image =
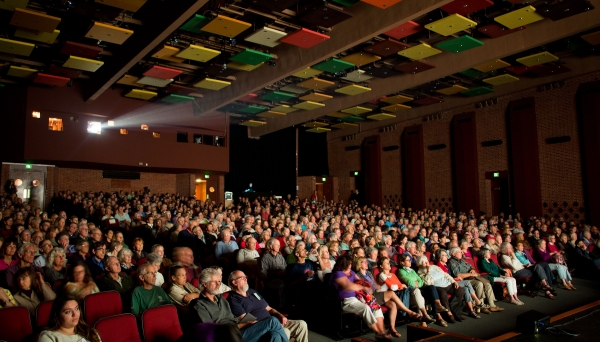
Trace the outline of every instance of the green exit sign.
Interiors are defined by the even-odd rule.
[[[500,173],[499,172],[495,172],[493,175],[494,178],[498,178],[500,175]]]
[[[325,176],[324,178],[323,176],[322,181],[325,182],[326,180]]]
[[[354,174],[354,176],[358,176],[359,172],[357,171],[355,171]]]
[[[25,167],[27,169],[32,169],[32,165],[30,164],[26,164]]]

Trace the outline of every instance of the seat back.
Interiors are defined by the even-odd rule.
[[[145,257],[143,257],[139,259],[138,258],[137,265],[141,265],[140,266],[146,263],[147,262],[147,258]]]
[[[470,259],[463,258],[463,260],[464,260],[470,264],[473,268],[474,269],[478,272],[479,272],[478,265],[479,257],[475,256],[472,257],[474,258],[468,258]]]
[[[39,304],[36,309],[36,328],[39,329],[47,325],[49,320],[52,306],[54,301],[46,301]]]
[[[378,280],[378,277],[381,271],[380,271],[379,267],[374,267],[373,270],[373,275],[376,281]]]
[[[173,342],[180,338],[183,334],[178,318],[177,309],[172,305],[164,305],[145,310],[143,313],[141,318],[142,330],[145,342]]]
[[[141,342],[141,339],[138,330],[136,319],[132,314],[119,314],[119,315],[103,318],[97,321],[94,327],[97,331],[103,342]]]
[[[493,262],[497,265],[499,265],[498,260],[498,255],[492,253],[490,257]]]
[[[0,322],[2,322],[2,328],[0,328],[0,339],[7,342],[20,342],[33,332],[29,311],[25,307],[19,306],[14,307],[9,307],[0,309]]]
[[[99,319],[110,316],[117,315],[123,313],[122,303],[120,294],[115,291],[108,291],[104,292],[88,295],[84,300],[84,317],[89,326],[93,326]]]
[[[427,251],[426,254],[427,260],[431,261],[432,260],[431,257],[431,252]]]

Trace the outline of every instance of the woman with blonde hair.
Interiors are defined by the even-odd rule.
[[[319,267],[317,271],[317,275],[319,279],[323,282],[325,275],[332,272],[336,262],[335,260],[331,260],[329,256],[329,246],[320,246],[318,249],[318,253],[317,262]]]

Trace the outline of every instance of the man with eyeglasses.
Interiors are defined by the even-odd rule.
[[[47,258],[50,253],[53,249],[53,246],[51,241],[47,239],[43,240],[42,240],[40,245],[41,251],[40,255],[35,258],[34,265],[39,266],[37,267],[42,267],[46,266],[47,262]]]
[[[33,264],[35,257],[35,253],[38,248],[32,243],[28,242],[24,242],[19,248],[17,252],[19,259],[18,263],[6,269],[6,280],[9,287],[12,287],[13,285],[14,276],[19,269],[26,267],[31,267],[34,272],[38,272],[41,274],[45,274],[42,268]]]
[[[94,279],[103,274],[104,270],[104,259],[106,255],[106,242],[102,241],[94,242],[92,249],[92,257],[86,259],[85,262],[91,272]]]
[[[131,313],[135,315],[140,315],[147,309],[167,304],[171,304],[171,301],[162,288],[154,285],[156,281],[157,267],[147,263],[142,265],[138,269],[138,278],[143,284],[133,290],[131,304]]]

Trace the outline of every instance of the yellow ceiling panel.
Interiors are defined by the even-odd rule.
[[[95,0],[95,2],[104,4],[110,6],[123,9],[129,11],[133,12],[137,12],[141,6],[145,4],[147,0]]]
[[[217,56],[221,54],[221,51],[210,49],[200,46],[194,45],[192,44],[187,48],[176,55],[176,57],[181,58],[193,60],[201,62],[206,62]]]
[[[132,89],[130,92],[125,95],[127,97],[139,99],[144,100],[148,100],[159,95],[155,92],[137,89]]]
[[[344,77],[341,78],[352,82],[362,82],[370,79],[374,77],[367,75],[365,75],[365,71],[360,69],[357,69],[349,73]]]
[[[418,60],[442,53],[442,51],[434,48],[429,45],[423,42],[422,44],[414,46],[410,48],[398,52],[399,55],[415,60]]]
[[[426,28],[444,36],[448,36],[458,32],[472,28],[473,28],[478,24],[474,21],[464,17],[459,14],[453,14],[429,24],[426,24],[425,27]]]
[[[336,83],[317,78],[313,78],[296,84],[297,86],[310,89],[317,90],[324,88],[326,88],[334,85]]]
[[[194,87],[207,89],[214,90],[219,90],[228,86],[231,85],[231,82],[223,81],[214,79],[206,78],[201,81],[194,84]]]
[[[139,79],[138,77],[130,75],[125,74],[124,76],[115,83],[119,84],[135,86],[139,86],[140,85],[136,83]]]
[[[27,78],[33,77],[38,71],[38,70],[22,67],[13,66],[11,65],[7,73],[8,76]]]
[[[353,84],[342,88],[336,89],[335,92],[353,96],[354,95],[356,95],[370,91],[371,91],[371,88],[366,87]]]
[[[289,113],[299,110],[298,108],[294,108],[287,105],[281,105],[271,108],[271,112],[272,111],[276,112]]]
[[[333,96],[324,94],[316,93],[313,93],[300,97],[300,100],[306,101],[310,101],[319,102],[328,100],[333,98]]]
[[[285,117],[286,115],[286,113],[280,112],[271,111],[267,111],[258,114],[255,116],[266,118],[278,118]]]
[[[256,69],[264,65],[264,63],[261,63],[257,65],[245,64],[237,62],[229,62],[228,64],[227,62],[227,67],[230,68],[243,71],[251,71]]]
[[[358,124],[343,122],[331,126],[331,127],[341,129],[353,128],[358,127]]]
[[[258,127],[266,124],[266,122],[262,121],[252,120],[248,120],[241,123],[239,124],[242,125],[250,127]]]
[[[293,76],[306,79],[306,78],[310,78],[318,75],[322,73],[323,73],[323,71],[309,67],[307,68],[302,70],[291,75],[293,75]]]
[[[312,122],[308,122],[302,125],[304,127],[325,127],[330,125],[328,124],[323,122],[311,121]]]
[[[173,57],[181,51],[179,50],[181,49],[170,46],[164,45],[162,49],[153,54],[152,57],[160,59],[167,60],[179,63],[180,63],[186,60],[185,59],[176,57]]]
[[[1,0],[0,3],[0,9],[8,10],[9,11],[14,11],[16,7],[17,8],[26,8],[27,5],[29,0]]]
[[[475,69],[482,72],[486,72],[503,68],[510,66],[510,64],[499,59],[486,63],[484,63],[474,67],[473,69]]]
[[[28,43],[8,39],[0,38],[0,52],[5,53],[18,55],[25,56],[29,56],[36,45]]]
[[[331,129],[322,127],[316,127],[314,128],[313,128],[306,130],[306,132],[319,133],[325,133],[331,131]]]
[[[367,117],[369,119],[381,121],[382,120],[386,120],[396,118],[396,115],[385,113],[381,113],[377,114],[371,115]]]
[[[550,62],[555,61],[559,59],[558,57],[548,52],[541,52],[543,53],[539,53],[524,57],[516,59],[516,61],[524,65],[529,66],[534,66]]]
[[[394,104],[389,106],[383,107],[381,108],[382,110],[390,112],[399,112],[405,110],[413,108],[411,107],[406,105],[398,104]]]
[[[54,32],[61,20],[61,18],[48,15],[40,12],[28,10],[27,9],[15,8],[13,15],[10,21],[10,24],[19,27],[37,31],[42,31],[50,33]]]
[[[293,107],[306,110],[311,110],[325,106],[326,105],[321,103],[310,101],[304,101],[306,102],[302,102],[295,105]]]
[[[40,42],[49,44],[53,44],[57,38],[60,33],[60,30],[54,30],[52,33],[40,31],[34,31],[25,29],[17,28],[15,32],[15,37],[17,37],[26,39]]]
[[[356,107],[351,107],[343,110],[340,112],[345,113],[347,113],[353,115],[357,115],[369,112],[370,112],[373,110],[370,108],[358,106],[354,106]]]
[[[354,64],[354,65],[359,67],[363,65],[371,63],[377,61],[381,59],[381,57],[376,55],[364,52],[359,52],[352,54],[345,57],[341,58],[341,60],[344,61]]]
[[[93,72],[97,71],[104,63],[104,62],[96,60],[89,59],[75,56],[70,56],[68,60],[63,64],[63,67],[86,71]]]
[[[142,84],[151,86],[156,87],[165,87],[174,81],[170,79],[164,79],[147,76],[145,76],[140,78],[140,79],[136,81],[138,84]]]
[[[232,38],[236,36],[252,26],[250,23],[245,22],[224,16],[219,15],[212,20],[206,25],[201,28],[202,31],[208,32],[227,37]]]
[[[468,88],[458,85],[453,85],[453,86],[437,90],[437,92],[446,95],[453,95],[461,92],[468,89]]]
[[[282,31],[273,29],[268,27],[263,27],[244,39],[247,41],[258,44],[270,47],[274,47],[280,44],[279,39],[284,37],[288,34]]]
[[[494,20],[510,29],[512,29],[533,23],[545,19],[540,15],[534,12],[537,10],[532,6],[527,6],[520,9],[495,17]]]
[[[134,31],[98,22],[94,22],[94,24],[90,30],[86,33],[85,37],[89,38],[108,42],[120,45],[124,43],[134,32]]]
[[[393,95],[395,96],[390,96],[381,100],[381,102],[383,102],[391,104],[398,104],[412,101],[415,99],[414,98],[406,96],[400,95]]]
[[[333,112],[326,115],[329,116],[339,118],[343,118],[349,116],[353,115],[352,114],[340,112]]]
[[[501,75],[485,79],[482,80],[485,82],[494,85],[500,85],[517,81],[520,79],[516,77],[508,74],[503,74],[505,75]]]

